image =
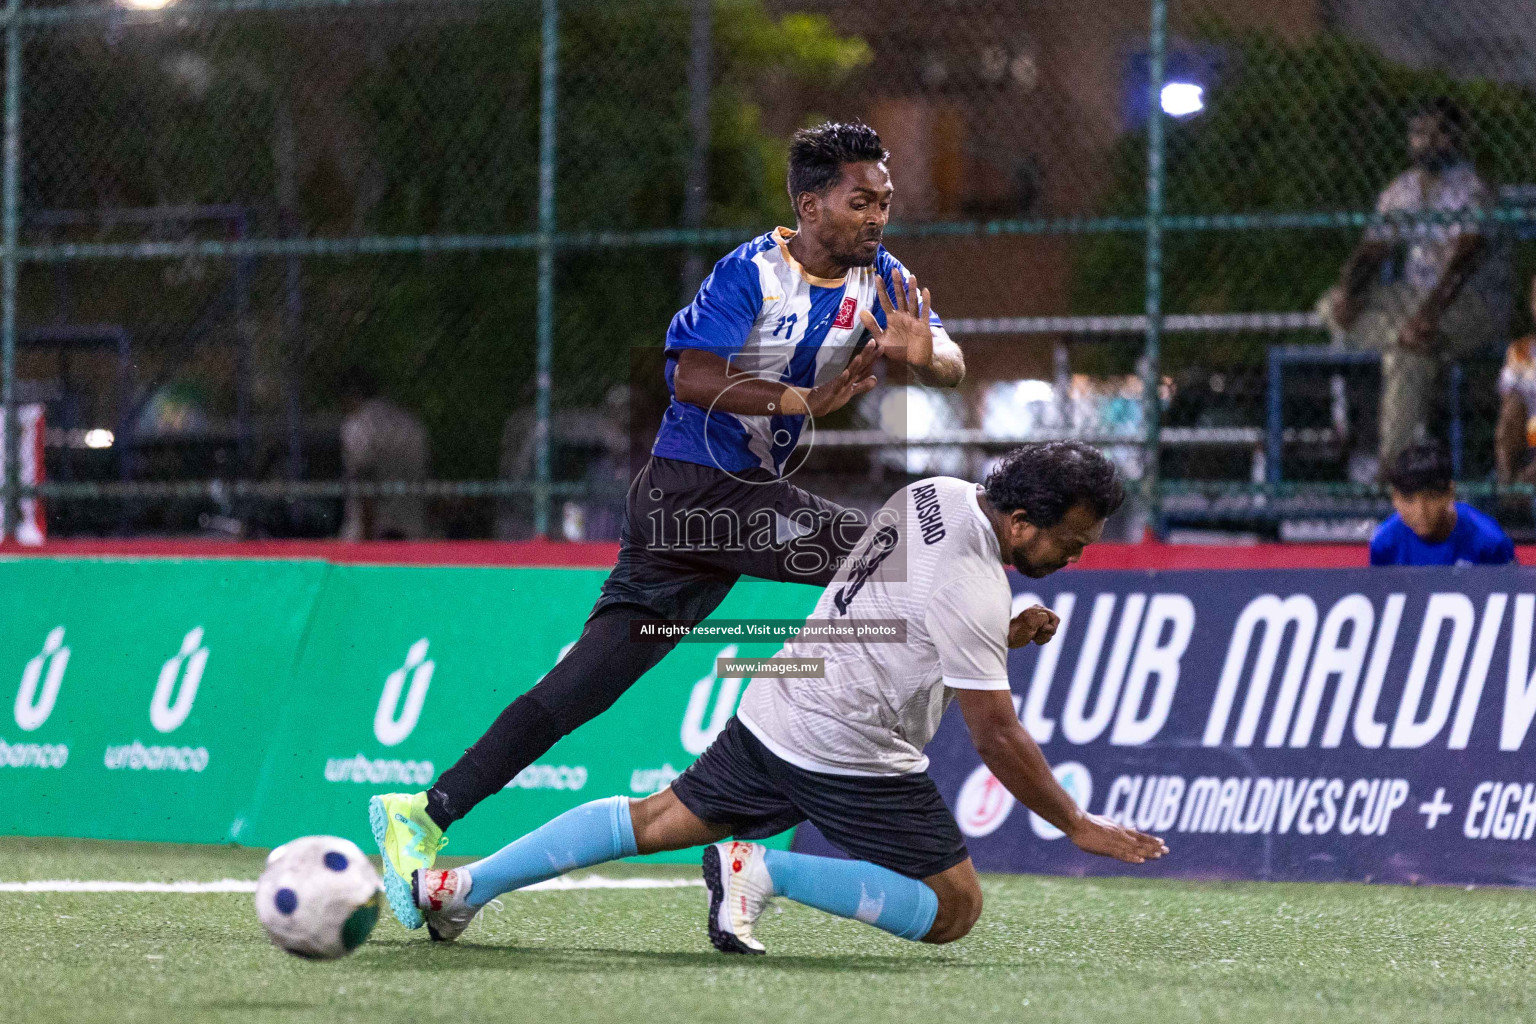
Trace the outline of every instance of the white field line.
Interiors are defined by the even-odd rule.
[[[253,881],[234,879],[225,879],[211,882],[144,882],[85,880],[42,880],[0,883],[0,892],[45,893],[247,893],[254,892],[257,884]]]
[[[558,891],[588,889],[636,889],[704,887],[703,879],[633,877],[627,878],[613,878],[597,875],[578,877],[563,876],[529,886],[520,891]]]
[[[254,893],[257,884],[254,880],[224,879],[210,882],[150,882],[63,880],[39,880],[23,882],[0,882],[0,892],[31,893]],[[636,889],[698,887],[703,885],[702,880],[667,878],[613,878],[597,875],[576,878],[560,877],[532,885],[521,891],[563,891],[597,889]]]

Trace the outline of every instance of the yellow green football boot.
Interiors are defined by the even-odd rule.
[[[431,868],[438,853],[447,842],[447,838],[427,814],[427,792],[410,794],[385,794],[371,798],[369,807],[370,825],[381,855],[386,896],[393,912],[402,925],[409,929],[421,928],[425,920],[416,904],[411,881],[414,872]]]

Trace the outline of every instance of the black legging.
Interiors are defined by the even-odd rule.
[[[657,618],[655,612],[632,605],[610,605],[593,612],[575,645],[534,687],[520,696],[499,715],[486,733],[450,768],[439,777],[428,800],[432,816],[442,828],[464,816],[472,807],[501,789],[563,737],[604,712],[678,643],[675,639],[636,643],[630,638],[630,620]]]

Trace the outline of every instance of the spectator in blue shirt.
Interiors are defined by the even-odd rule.
[[[1515,562],[1513,543],[1493,519],[1464,503],[1456,501],[1450,458],[1440,445],[1428,441],[1406,448],[1393,462],[1388,477],[1391,500],[1396,512],[1377,529],[1370,542],[1371,565],[1503,565]]]

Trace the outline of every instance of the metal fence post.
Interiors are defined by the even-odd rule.
[[[1285,363],[1283,349],[1279,346],[1270,346],[1267,353],[1266,426],[1266,462],[1265,482],[1273,484],[1282,480],[1283,439],[1283,396]]]
[[[545,537],[549,535],[550,469],[550,425],[552,374],[555,233],[556,227],[555,192],[556,131],[558,52],[558,0],[542,0],[542,22],[537,267],[535,457],[534,518],[536,535]]]
[[[708,164],[711,135],[710,113],[713,15],[713,0],[693,0],[690,30],[690,57],[688,70],[689,116],[691,147],[686,173],[682,218],[684,228],[695,231],[703,227],[708,206]],[[688,247],[684,258],[679,302],[685,305],[692,300],[707,271],[704,251],[695,244]]]
[[[16,401],[17,279],[18,275],[20,90],[20,29],[17,18],[20,12],[20,0],[7,0],[3,169],[3,209],[0,245],[0,379],[0,400],[3,404],[4,448],[4,478],[0,485],[3,496],[3,520],[0,524],[0,543],[9,533],[20,535],[20,443]]]
[[[1149,41],[1148,150],[1147,204],[1145,250],[1145,345],[1142,363],[1145,454],[1142,481],[1150,525],[1161,533],[1159,470],[1161,413],[1160,382],[1161,341],[1163,325],[1163,252],[1165,161],[1165,138],[1161,95],[1165,77],[1167,18],[1167,0],[1151,0]]]

